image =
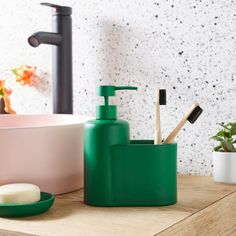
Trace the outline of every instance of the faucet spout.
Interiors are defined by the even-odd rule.
[[[29,44],[33,47],[37,47],[41,44],[59,45],[62,41],[62,37],[61,35],[57,33],[47,32],[37,32],[33,34],[28,38],[28,40]]]
[[[66,6],[62,6],[49,3],[42,3],[42,5],[53,8],[52,19],[52,32],[37,32],[31,35],[28,39],[28,43],[33,47],[37,47],[42,44],[54,45],[52,54],[53,58],[52,69],[52,77],[53,81],[52,85],[53,97],[53,113],[58,114],[73,114],[73,90],[72,67],[72,16],[71,18],[72,11],[71,7]]]

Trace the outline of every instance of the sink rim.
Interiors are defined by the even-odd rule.
[[[0,130],[27,129],[49,128],[67,127],[76,126],[80,126],[85,122],[89,120],[94,119],[94,117],[86,115],[66,114],[0,114]]]

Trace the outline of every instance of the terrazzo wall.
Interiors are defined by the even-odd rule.
[[[194,100],[199,101],[204,112],[194,125],[187,123],[177,140],[179,146],[178,171],[184,173],[207,175],[212,174],[212,165],[211,154],[212,144],[208,140],[210,136],[216,132],[217,127],[216,123],[223,121],[236,121],[236,89],[235,85],[236,75],[236,2],[221,0],[216,1],[202,0],[195,1],[177,0],[170,1],[166,0],[159,1],[153,0],[89,0],[72,1],[52,1],[73,7],[73,41],[74,89],[74,113],[94,115],[95,104],[99,104],[102,100],[96,96],[96,87],[100,84],[135,85],[139,87],[138,92],[118,92],[118,97],[113,99],[113,103],[119,104],[119,116],[130,121],[132,138],[153,138],[155,114],[155,87],[167,88],[167,106],[162,107],[162,126],[164,137],[170,132]],[[36,0],[12,1],[0,0],[0,33],[1,37],[0,76],[8,79],[8,84],[13,88],[12,107],[20,114],[51,113],[51,46],[43,45],[36,49],[29,46],[27,42],[28,36],[36,31],[51,31],[51,10],[39,5],[40,1]],[[37,88],[23,87],[14,83],[9,69],[25,63],[37,66],[39,74],[44,78],[42,85]]]

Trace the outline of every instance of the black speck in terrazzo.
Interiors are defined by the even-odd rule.
[[[183,51],[181,51],[177,54],[182,55],[183,53]]]
[[[158,18],[158,15],[156,13],[155,18]]]
[[[174,91],[176,88],[174,85],[173,87]]]
[[[177,79],[179,83],[183,83],[182,82],[179,77]]]
[[[217,86],[215,85],[211,86],[214,88]]]
[[[129,23],[127,21],[126,25],[129,26]]]
[[[179,99],[181,99],[181,96],[179,96]]]
[[[188,88],[189,89],[192,87],[189,85]]]

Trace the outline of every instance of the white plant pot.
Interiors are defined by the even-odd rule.
[[[215,181],[218,182],[230,184],[236,184],[236,152],[213,152],[213,176]]]

